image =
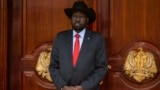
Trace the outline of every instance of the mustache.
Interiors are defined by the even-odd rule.
[[[77,24],[75,23],[80,23],[80,21],[76,21],[73,23]]]

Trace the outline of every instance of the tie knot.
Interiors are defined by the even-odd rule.
[[[75,37],[78,38],[81,36],[78,34],[76,34]]]

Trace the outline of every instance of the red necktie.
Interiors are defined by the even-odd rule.
[[[78,58],[80,47],[79,39],[80,35],[78,34],[75,35],[76,39],[74,45],[73,60],[73,66],[75,66]]]

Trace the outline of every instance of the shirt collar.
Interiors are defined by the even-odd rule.
[[[80,37],[84,37],[85,31],[86,33],[86,28],[85,28],[80,32],[79,33]],[[77,33],[74,29],[73,32],[73,38]]]

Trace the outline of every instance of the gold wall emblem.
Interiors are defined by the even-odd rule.
[[[148,52],[144,52],[143,48],[141,47],[137,49],[139,50],[137,51],[130,51],[127,57],[125,62],[124,67],[125,74],[126,74],[131,78],[132,78],[138,82],[139,83],[140,83],[144,80],[146,79],[153,78],[156,73],[157,73],[157,69],[154,57],[152,53]]]
[[[37,70],[38,74],[42,76],[42,78],[44,78],[51,82],[52,82],[52,80],[50,76],[49,67],[50,62],[51,48],[50,48],[46,51],[42,51],[39,56],[36,67],[36,72]]]

